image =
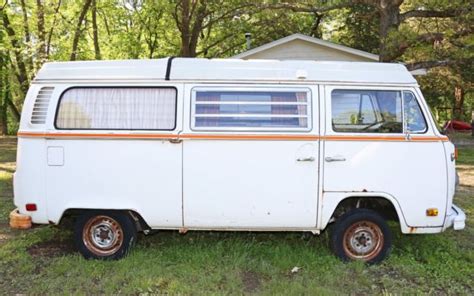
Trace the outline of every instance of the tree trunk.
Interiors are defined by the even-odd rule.
[[[46,48],[46,40],[45,25],[44,10],[44,6],[42,2],[42,0],[37,0],[37,17],[38,39],[38,55],[37,68],[43,64],[46,60],[47,53]]]
[[[97,11],[96,0],[93,0],[92,5],[92,19],[93,37],[94,49],[95,55],[95,59],[97,60],[101,60],[101,54],[99,44],[98,32],[97,21]]]
[[[79,41],[81,35],[82,29],[82,25],[88,10],[91,4],[92,0],[84,0],[84,3],[80,14],[78,20],[74,35],[73,40],[70,58],[71,61],[75,61],[77,57],[77,53]]]
[[[190,57],[189,43],[190,37],[190,25],[189,4],[190,4],[189,0],[184,0],[180,3],[182,3],[181,12],[181,17],[179,29],[181,33],[181,42],[180,53],[179,55],[183,57]]]
[[[46,59],[48,59],[50,55],[51,43],[52,38],[56,24],[57,20],[57,15],[58,17],[60,6],[61,8],[62,0],[58,0],[58,3],[55,9],[53,21],[48,34],[46,46]]]
[[[464,119],[463,118],[464,112],[464,99],[465,95],[464,90],[461,86],[456,86],[454,91],[455,97],[453,115],[453,119],[460,120]]]
[[[10,40],[11,46],[12,46],[16,64],[16,68],[15,75],[17,79],[20,86],[21,96],[24,96],[27,92],[29,86],[29,82],[27,73],[27,69],[21,52],[20,45],[15,32],[10,23],[8,16],[4,10],[0,10],[0,15],[2,19],[3,25],[8,36]]]
[[[10,107],[10,111],[12,112],[14,119],[18,122],[20,121],[21,115],[21,114],[15,104],[14,104],[10,95],[11,94],[9,90],[8,93],[6,104]]]
[[[207,14],[207,7],[205,1],[198,1],[182,0],[177,5],[174,17],[178,28],[181,34],[181,43],[179,55],[183,57],[195,57],[197,54],[197,46],[201,32],[202,32],[204,19]]]
[[[10,97],[9,89],[5,84],[3,91],[3,100],[1,100],[0,112],[0,116],[1,124],[0,122],[1,128],[1,132],[3,136],[8,135],[8,119],[7,114],[9,97]],[[6,80],[2,81],[6,84],[7,82]]]
[[[30,45],[31,47],[31,34],[29,28],[29,23],[27,9],[26,5],[24,0],[21,0],[20,2],[23,19],[23,28],[25,36],[25,40],[29,47]],[[32,71],[33,64],[33,60],[31,56],[30,55],[27,59],[27,65],[29,70]]]
[[[1,53],[0,58],[0,112],[0,116],[1,134],[3,135],[7,135],[8,133],[8,129],[7,108],[7,98],[8,100],[7,93],[8,90],[6,78],[7,76],[7,69],[6,58]]]
[[[400,6],[403,2],[403,0],[378,0],[376,6],[380,16],[379,33],[380,37],[379,52],[379,60],[382,62],[389,62],[392,60],[391,56],[392,56],[391,52],[395,49],[389,45],[389,33],[393,30],[398,30],[400,23]]]

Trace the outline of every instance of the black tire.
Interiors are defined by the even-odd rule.
[[[392,236],[389,228],[384,218],[374,211],[366,209],[354,209],[338,218],[332,228],[330,240],[332,249],[336,256],[345,261],[357,260],[366,262],[370,264],[378,263],[385,259],[390,254],[392,243]]]
[[[125,256],[137,240],[137,231],[134,223],[132,219],[126,212],[104,211],[90,211],[83,214],[76,219],[74,230],[74,238],[77,249],[82,254],[84,258],[89,259],[116,260]]]

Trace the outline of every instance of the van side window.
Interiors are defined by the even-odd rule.
[[[209,91],[196,91],[193,102],[193,129],[229,129],[236,128],[240,130],[270,130],[279,129],[308,130],[310,127],[309,119],[310,109],[310,100],[308,91]]]
[[[351,90],[333,90],[331,95],[332,117],[332,122],[333,130],[339,132],[379,133],[403,133],[402,99],[401,92],[397,91]]]
[[[117,130],[174,130],[176,122],[176,88],[119,88],[105,87],[103,88],[72,88],[64,92],[61,96],[55,122],[56,129],[94,129]]]
[[[403,95],[404,97],[404,109],[406,121],[406,127],[408,132],[413,133],[424,133],[427,129],[426,122],[420,107],[413,93],[409,91],[404,91]]]

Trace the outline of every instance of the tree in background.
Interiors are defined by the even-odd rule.
[[[354,48],[376,54],[379,54],[379,33],[378,29],[379,13],[373,6],[361,4],[355,4],[357,5],[331,12],[328,17],[331,19],[333,24],[330,32],[333,41]]]
[[[260,1],[240,0],[80,0],[76,1],[60,0],[3,0],[0,4],[0,58],[1,79],[0,122],[9,126],[9,132],[14,133],[25,94],[34,75],[45,61],[105,59],[124,59],[157,58],[168,56],[229,57],[246,50],[245,33],[252,33],[252,46],[258,46],[294,33],[301,33],[315,37],[328,39],[348,46],[379,54],[382,61],[404,61],[410,69],[430,68],[429,75],[418,78],[428,101],[442,120],[452,117],[466,119],[468,107],[472,106],[473,4],[468,0],[332,0],[285,1],[265,0]],[[3,122],[5,109],[8,121]],[[446,112],[450,107],[455,112]]]

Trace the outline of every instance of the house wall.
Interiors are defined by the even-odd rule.
[[[373,60],[355,55],[312,43],[302,40],[295,40],[287,42],[248,56],[242,59],[273,59],[286,60],[290,59],[295,60],[307,60],[330,61],[346,61],[369,62],[376,62]]]

